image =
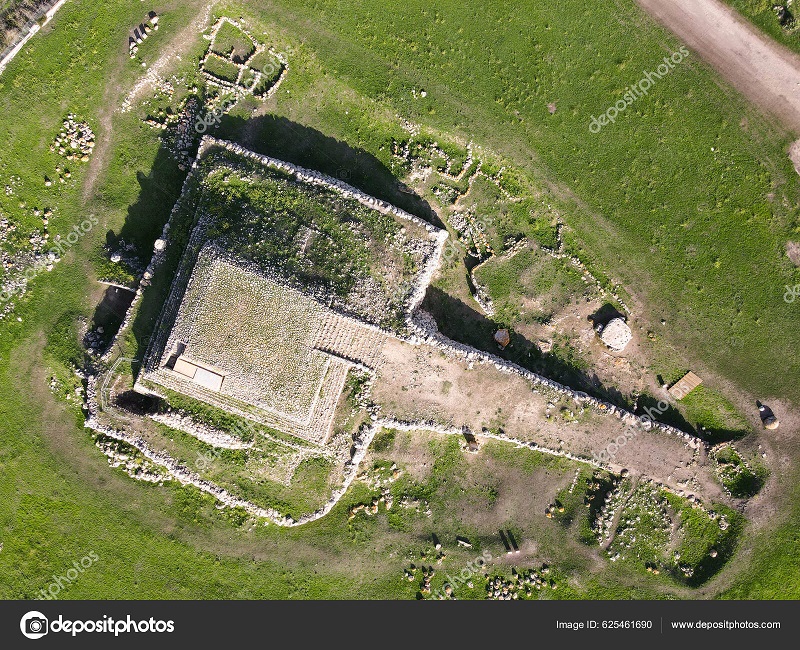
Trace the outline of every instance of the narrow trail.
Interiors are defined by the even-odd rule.
[[[118,110],[125,113],[139,99],[144,91],[151,88],[159,81],[162,73],[189,51],[198,36],[208,24],[214,2],[209,2],[193,21],[181,29],[162,49],[166,53],[159,57],[137,81],[128,93],[119,108],[116,105],[120,89],[118,81],[129,61],[127,50],[119,56],[119,64],[115,67],[112,79],[107,84],[98,118],[100,128],[97,134],[97,145],[92,156],[83,182],[82,197],[84,202],[88,201],[96,186],[101,173],[106,167],[111,139],[114,113]]]

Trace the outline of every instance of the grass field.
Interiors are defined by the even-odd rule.
[[[237,27],[226,21],[225,21],[218,30],[211,46],[212,51],[223,57],[228,58],[236,62],[244,62],[253,52],[255,48],[250,38]]]
[[[796,52],[800,52],[800,37],[797,8],[786,2],[767,2],[763,0],[724,0],[731,6],[761,29],[776,41]],[[782,6],[789,9],[786,25],[782,26],[775,10],[774,6]]]
[[[498,321],[510,323],[549,322],[555,313],[567,305],[595,295],[582,279],[580,271],[565,266],[561,261],[552,259],[542,252],[527,248],[509,259],[495,258],[489,260],[475,272],[476,279],[490,291],[498,309]]]
[[[396,190],[388,115],[398,115],[492,148],[545,186],[576,234],[574,252],[624,285],[642,306],[641,319],[668,321],[679,367],[696,361],[749,394],[800,401],[795,305],[782,301],[784,287],[800,280],[783,253],[786,239],[798,238],[799,183],[784,152],[791,136],[777,132],[692,56],[616,122],[596,135],[589,132],[588,123],[679,44],[647,20],[628,0],[610,7],[567,0],[557,8],[534,1],[525,10],[476,2],[376,2],[342,9],[337,1],[278,2],[260,12],[249,3],[217,5],[214,13],[248,17],[276,48],[289,53],[291,69],[267,115],[248,122],[245,103],[224,120],[220,133],[249,137],[254,148],[329,172],[424,216],[424,205]],[[521,522],[497,521],[491,502],[514,493],[493,478],[546,472],[554,493],[570,484],[575,468],[528,452],[489,447],[492,471],[471,466],[447,440],[421,441],[432,460],[432,474],[405,487],[432,502],[430,523],[405,514],[347,520],[348,508],[372,495],[358,484],[328,517],[300,529],[250,528],[216,509],[214,501],[186,488],[141,485],[112,470],[80,425],[80,415],[49,392],[49,366],[75,357],[72,345],[44,356],[45,341],[57,339],[76,315],[89,319],[100,297],[90,259],[108,238],[122,234],[147,255],[181,187],[179,163],[162,152],[157,134],[132,113],[114,112],[144,70],[126,54],[127,31],[141,20],[142,7],[124,2],[94,3],[70,1],[0,77],[0,178],[20,177],[16,195],[0,194],[0,210],[26,231],[41,225],[32,208],[54,208],[50,232],[65,234],[90,211],[101,223],[77,243],[51,273],[38,277],[29,298],[20,301],[15,319],[0,324],[0,574],[0,597],[31,598],[73,560],[95,550],[101,562],[61,596],[96,598],[243,598],[414,597],[418,584],[402,581],[402,568],[419,555],[419,540],[435,530],[489,537],[503,524],[523,527],[557,569],[564,586],[554,597],[687,597],[696,593],[622,565],[596,567],[573,530],[540,518]],[[717,593],[736,598],[798,597],[799,516],[796,468],[778,484],[785,492],[779,521],[762,532],[744,530],[741,545],[753,554],[726,567]],[[75,169],[68,183],[44,187],[60,160],[47,150],[67,112],[87,120],[100,142],[88,164]],[[201,4],[167,2],[160,11],[160,31],[141,46],[138,57],[150,66]],[[485,509],[485,523],[463,528],[452,506]],[[400,436],[379,453],[391,456],[420,444]],[[188,48],[197,62],[204,46],[200,38]],[[478,553],[450,556],[454,566]]]
[[[230,61],[210,53],[203,64],[203,69],[210,74],[217,78],[230,83],[235,83],[239,76],[239,68]]]

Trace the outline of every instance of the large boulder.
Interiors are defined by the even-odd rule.
[[[622,351],[627,345],[632,337],[631,329],[622,318],[614,318],[601,330],[600,337],[604,344],[616,351]]]

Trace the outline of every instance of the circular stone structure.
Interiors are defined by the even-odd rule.
[[[614,318],[601,330],[600,337],[604,344],[615,351],[622,351],[627,345],[632,337],[631,330],[625,321],[621,318]]]

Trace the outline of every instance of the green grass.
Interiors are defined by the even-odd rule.
[[[282,514],[295,518],[311,513],[323,505],[330,498],[332,477],[334,467],[330,460],[318,457],[305,459],[297,466],[289,486],[270,478],[268,474],[261,474],[258,469],[264,467],[275,468],[279,474],[281,466],[292,458],[293,451],[277,442],[258,437],[255,450],[214,448],[179,430],[159,426],[157,431],[144,435],[153,448],[166,451],[187,468],[238,497],[265,508],[273,508]]]
[[[251,421],[236,416],[205,403],[166,388],[159,388],[167,397],[167,401],[170,407],[183,413],[190,415],[193,419],[211,426],[227,433],[234,433],[247,442],[253,438],[245,433],[251,429],[252,425]]]
[[[795,311],[781,299],[784,285],[799,282],[782,255],[786,237],[797,237],[798,182],[783,152],[789,136],[775,132],[692,57],[612,127],[591,138],[588,119],[606,106],[677,43],[647,20],[628,0],[608,8],[568,0],[556,10],[542,3],[519,9],[478,3],[374,3],[347,7],[327,0],[276,4],[256,17],[253,5],[234,5],[229,15],[249,15],[282,42],[300,42],[278,106],[290,125],[266,118],[253,130],[256,145],[333,172],[358,158],[338,146],[342,141],[372,157],[370,163],[347,165],[355,183],[394,199],[391,170],[399,167],[386,148],[397,132],[373,115],[386,111],[490,146],[557,193],[583,258],[634,289],[647,308],[641,318],[668,320],[674,343],[751,393],[798,398]],[[346,524],[346,507],[364,494],[357,487],[329,517],[299,530],[254,529],[216,509],[214,500],[190,488],[143,486],[112,470],[70,413],[48,393],[41,371],[48,363],[64,363],[76,351],[51,344],[48,360],[41,353],[51,331],[69,333],[73,314],[91,318],[92,265],[86,261],[109,229],[119,232],[127,218],[130,235],[147,254],[175,198],[174,181],[159,189],[153,182],[178,166],[159,153],[158,137],[133,114],[113,113],[113,130],[101,126],[101,108],[115,109],[143,70],[119,48],[131,26],[142,20],[139,4],[70,2],[0,77],[1,140],[0,175],[23,179],[15,197],[0,193],[0,209],[25,230],[38,226],[30,207],[56,207],[51,232],[65,233],[92,208],[103,223],[48,275],[38,278],[15,319],[0,325],[0,537],[0,596],[30,598],[61,568],[94,549],[102,560],[63,597],[245,598],[414,597],[414,586],[399,580],[403,556],[428,531],[424,521],[397,522],[411,527],[413,537],[377,518]],[[779,511],[789,522],[745,541],[754,552],[727,565],[739,571],[725,595],[733,597],[798,597],[799,513],[796,506]],[[46,150],[67,111],[87,120],[100,138],[109,137],[109,155],[87,204],[80,193],[86,166],[73,170],[71,183],[45,188],[42,180],[61,162]],[[461,494],[464,465],[454,449],[437,447],[433,528],[457,527],[449,500]],[[616,565],[556,595],[622,597],[663,595]],[[560,526],[554,533],[538,520],[529,534],[578,577],[587,573]],[[148,39],[139,55],[152,65],[162,43],[196,14],[197,6],[167,2],[157,39]],[[469,498],[489,509],[492,483],[483,477]],[[242,127],[234,114],[224,125],[232,134]],[[151,197],[146,208],[129,211],[143,197]],[[550,116],[545,105],[555,99],[559,110]],[[748,344],[728,350],[731,337]],[[428,96],[414,98],[410,91],[422,87]],[[374,111],[341,111],[367,105]],[[514,176],[503,183],[514,190]]]
[[[226,21],[218,29],[210,50],[223,57],[229,58],[239,63],[244,63],[255,50],[255,46],[250,38],[237,27]]]
[[[581,467],[571,492],[569,486],[558,492],[553,502],[555,510],[551,512],[553,520],[566,527],[572,527],[577,534],[580,541],[588,545],[596,545],[597,540],[592,530],[592,525],[597,515],[599,507],[602,503],[602,498],[594,498],[590,500],[589,496],[598,493],[604,494],[610,487],[607,476],[603,472],[599,472],[588,467]],[[596,481],[599,486],[596,490],[593,486]]]
[[[496,320],[509,324],[548,323],[556,313],[575,302],[581,301],[586,297],[596,297],[596,289],[583,281],[581,272],[562,260],[555,259],[536,249],[527,248],[509,258],[492,258],[475,270],[476,280],[486,289],[496,308]]]
[[[281,65],[270,74],[263,74],[253,88],[253,94],[257,96],[262,96],[269,92],[269,91],[277,81],[279,79],[285,68]]]
[[[237,81],[239,74],[239,68],[231,62],[217,56],[209,55],[203,63],[203,69],[210,74],[219,79],[232,83]]]
[[[680,400],[686,418],[698,429],[698,433],[713,444],[723,441],[742,437],[753,430],[747,421],[721,393],[707,386],[701,385]]]
[[[243,71],[239,83],[242,87],[248,88],[253,85],[255,79],[255,75],[252,70],[248,68]]]
[[[253,56],[248,62],[248,65],[251,69],[259,71],[272,81],[276,80],[284,66],[279,59],[268,50],[264,50]]]
[[[674,495],[666,494],[665,497],[677,514],[678,518],[677,534],[680,541],[676,550],[680,557],[673,562],[692,567],[693,574],[690,578],[673,568],[672,574],[679,580],[693,586],[701,585],[717,572],[734,554],[744,523],[744,519],[741,514],[727,507],[718,505],[714,509],[716,514],[724,515],[729,525],[725,531],[721,529],[717,520],[713,520],[703,511],[692,507],[690,503]],[[716,556],[712,558],[712,551],[716,551]]]
[[[749,498],[758,493],[766,479],[766,471],[760,466],[755,467],[745,462],[739,453],[731,445],[725,445],[715,453],[718,474],[723,485],[730,494],[737,498]]]
[[[608,549],[607,553],[621,562],[631,562],[640,567],[661,567],[666,560],[666,554],[670,539],[670,523],[666,515],[666,503],[659,491],[650,486],[640,485],[633,490],[621,510],[620,518],[616,528],[614,538]]]
[[[788,512],[785,521],[750,540],[754,550],[747,566],[738,577],[732,586],[728,587],[719,597],[730,599],[800,599],[800,585],[794,578],[800,571],[800,528],[797,524],[800,519],[800,505],[796,476],[787,487],[788,496],[793,504]]]
[[[56,361],[65,366],[79,368],[83,366],[85,352],[79,340],[78,323],[80,312],[65,312],[59,316],[58,320],[53,323],[48,333],[45,352],[53,356]]]
[[[658,571],[664,578],[695,587],[705,583],[725,565],[732,557],[741,533],[744,519],[740,513],[725,506],[715,506],[713,514],[694,507],[686,499],[649,486],[640,486],[634,490],[622,511],[615,538],[608,552],[619,556],[617,561],[632,563],[640,568]]]

